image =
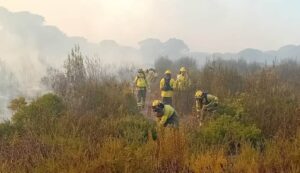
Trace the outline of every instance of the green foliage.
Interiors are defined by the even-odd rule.
[[[248,116],[245,108],[243,104],[244,103],[245,95],[246,94],[242,93],[231,97],[232,98],[224,99],[223,99],[221,103],[218,106],[217,113],[221,115],[229,115],[236,118],[241,120],[246,116]]]
[[[14,134],[15,130],[14,126],[12,125],[10,121],[6,121],[1,123],[0,124],[0,138],[5,139],[9,138],[10,137]]]
[[[13,123],[19,125],[17,126],[22,126],[28,123],[37,126],[42,125],[38,123],[43,123],[44,125],[48,121],[61,115],[64,110],[64,105],[61,98],[53,94],[47,94],[43,96],[34,101],[28,105],[24,106],[13,115],[12,120]]]
[[[153,123],[151,123],[141,115],[136,115],[138,116],[129,116],[119,120],[121,121],[117,121],[116,124],[118,131],[118,136],[124,139],[129,143],[142,144],[146,142],[148,138],[148,136],[150,133],[152,137],[153,136],[155,135],[155,129],[154,131],[155,124]]]
[[[155,123],[151,122],[141,115],[123,115],[118,117],[113,117],[101,118],[97,116],[85,117],[80,118],[80,124],[77,124],[76,127],[81,130],[76,131],[75,136],[82,136],[84,140],[87,139],[91,141],[96,143],[106,138],[112,137],[121,139],[129,145],[136,146],[134,147],[140,146],[146,143],[150,139],[154,138],[156,134],[155,127]],[[73,124],[69,127],[72,128]],[[86,128],[87,125],[90,128]]]
[[[191,142],[192,140],[194,144],[195,142],[196,147],[203,144],[208,145],[220,145],[225,144],[227,145],[232,144],[236,144],[242,141],[247,141],[253,143],[251,144],[256,144],[262,140],[261,130],[256,127],[254,126],[256,125],[245,125],[240,122],[234,117],[226,115],[223,115],[218,118],[209,122],[203,127],[198,129],[196,132],[192,133],[191,138]]]
[[[208,116],[203,126],[199,127],[197,121],[189,116],[180,117],[180,125],[179,129],[162,128],[157,130],[154,122],[146,118],[138,112],[135,98],[131,90],[128,79],[121,79],[107,72],[99,62],[83,58],[78,46],[71,52],[66,64],[65,72],[53,71],[44,79],[55,94],[46,94],[30,102],[21,97],[12,101],[10,107],[15,112],[11,121],[0,123],[0,172],[221,172],[243,172],[247,173],[260,172],[299,172],[300,141],[299,124],[299,99],[300,93],[298,79],[299,75],[290,73],[298,73],[300,66],[289,63],[271,67],[262,67],[256,64],[247,64],[244,60],[234,61],[217,60],[209,63],[202,69],[197,69],[195,60],[191,58],[182,58],[173,62],[166,58],[162,58],[156,61],[157,70],[162,73],[169,68],[176,72],[178,67],[185,66],[189,69],[189,73],[193,83],[191,89],[185,93],[189,98],[184,104],[192,102],[195,88],[199,88],[207,90],[221,99],[217,111]],[[261,142],[265,148],[258,148]]]

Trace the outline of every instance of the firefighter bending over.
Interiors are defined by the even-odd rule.
[[[217,110],[218,104],[218,97],[215,96],[207,93],[200,90],[197,90],[195,94],[196,107],[197,117],[200,121],[200,126],[201,126],[205,117],[205,113],[208,112],[214,112]]]
[[[159,100],[154,100],[152,106],[153,112],[157,113],[156,114],[157,119],[159,126],[164,127],[170,127],[177,128],[179,124],[179,122],[177,114],[175,110],[172,106],[168,105],[167,105],[163,103]]]

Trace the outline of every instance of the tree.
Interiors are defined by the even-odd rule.
[[[82,54],[78,45],[76,45],[74,49],[72,49],[70,54],[69,54],[64,66],[67,80],[68,84],[72,87],[76,87],[83,83],[85,81],[86,77],[86,72],[83,60],[83,58]]]
[[[159,72],[157,73],[163,74],[165,70],[170,69],[172,69],[173,63],[168,57],[162,57],[158,58],[155,62],[155,69]]]
[[[15,112],[19,110],[27,105],[27,103],[24,97],[20,97],[12,100],[11,101],[9,105],[8,108]]]

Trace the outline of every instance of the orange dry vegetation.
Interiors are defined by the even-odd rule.
[[[75,48],[70,55],[63,72],[52,70],[43,80],[54,92],[40,97],[29,103],[23,98],[18,98],[12,101],[10,107],[15,112],[11,120],[0,124],[0,172],[56,172],[81,172],[95,173],[102,172],[108,173],[113,172],[165,172],[220,173],[225,172],[248,173],[300,172],[300,135],[299,126],[300,66],[294,62],[284,62],[272,67],[263,67],[257,64],[248,64],[242,60],[236,61],[228,61],[220,60],[209,62],[203,69],[198,69],[190,58],[185,58],[172,63],[171,70],[183,65],[188,67],[193,85],[188,94],[193,94],[195,88],[202,88],[219,97],[221,101],[218,112],[207,118],[203,126],[199,127],[196,119],[192,117],[192,104],[190,111],[187,115],[180,115],[181,124],[179,129],[165,129],[157,128],[155,123],[138,112],[135,99],[130,88],[130,81],[106,72],[99,62],[82,58],[79,48]],[[156,62],[161,66],[156,67],[160,73],[164,71],[163,63]],[[130,73],[134,69],[122,69]]]

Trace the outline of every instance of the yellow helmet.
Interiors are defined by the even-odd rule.
[[[204,93],[200,90],[197,90],[195,94],[195,98],[200,98],[203,94]]]
[[[180,70],[180,72],[186,72],[186,68],[185,67],[181,67]]]
[[[154,100],[152,104],[152,110],[157,113],[161,116],[163,112],[164,108],[164,104],[159,100]]]
[[[171,74],[171,71],[170,70],[166,70],[165,73],[166,74]]]
[[[154,100],[152,104],[152,107],[155,107],[162,103],[160,100]]]

